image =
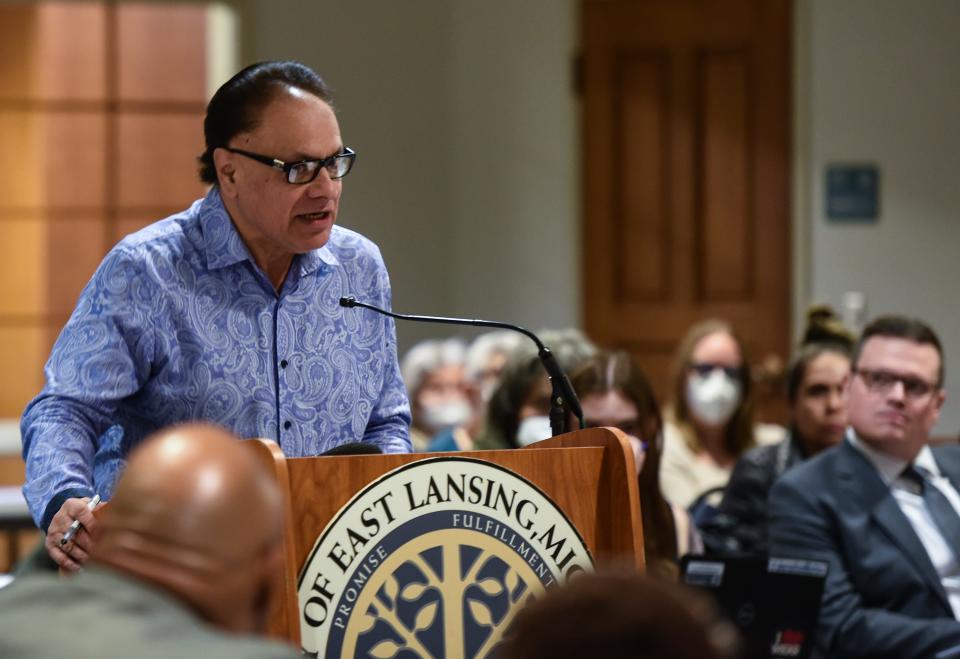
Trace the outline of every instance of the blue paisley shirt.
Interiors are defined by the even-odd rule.
[[[45,366],[46,386],[28,406],[20,423],[27,471],[24,493],[38,527],[45,529],[66,498],[91,496],[95,490],[108,500],[129,449],[153,431],[176,422],[202,419],[225,426],[241,437],[274,438],[288,457],[311,456],[348,441],[372,441],[385,452],[409,452],[409,406],[398,368],[394,322],[367,310],[340,308],[338,298],[349,294],[388,308],[391,288],[380,252],[372,242],[353,231],[335,226],[325,247],[296,256],[279,294],[254,262],[223,205],[217,187],[188,209],[128,236],[110,251],[84,289]]]

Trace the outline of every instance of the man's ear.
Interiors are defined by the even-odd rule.
[[[232,197],[236,196],[236,178],[237,172],[230,153],[223,148],[216,148],[213,153],[213,159],[221,193],[223,196]]]

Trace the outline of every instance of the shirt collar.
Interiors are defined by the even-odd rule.
[[[865,442],[857,436],[852,427],[847,429],[846,440],[868,460],[877,470],[882,480],[887,486],[891,486],[900,476],[904,470],[910,463],[880,451]],[[929,446],[924,445],[912,463],[923,468],[935,476],[939,476],[940,472]]]
[[[246,260],[256,264],[224,205],[218,186],[213,186],[202,201],[199,213],[199,221],[203,235],[203,246],[207,261],[207,267],[212,270],[227,267]],[[322,248],[310,251],[299,256],[292,267],[298,268],[300,276],[308,275],[319,269],[323,263],[332,266],[339,266],[339,261],[327,242]]]
[[[206,256],[208,269],[218,269],[227,267],[246,260],[254,262],[223,203],[218,186],[215,185],[209,190],[200,207],[199,222],[203,235],[203,246]]]

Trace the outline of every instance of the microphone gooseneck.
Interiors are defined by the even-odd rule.
[[[510,330],[521,333],[531,339],[537,345],[539,357],[547,373],[552,385],[550,420],[552,432],[555,436],[566,432],[567,421],[565,410],[566,405],[578,420],[581,428],[585,427],[580,403],[567,376],[563,371],[550,349],[532,332],[520,326],[503,322],[485,320],[395,313],[358,300],[352,296],[340,297],[339,305],[346,308],[361,307],[392,318],[409,321],[484,327]]]

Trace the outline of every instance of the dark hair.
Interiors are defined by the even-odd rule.
[[[796,401],[800,388],[810,364],[824,354],[830,353],[839,355],[850,361],[851,357],[850,348],[840,343],[812,343],[801,347],[795,356],[787,376],[787,400],[792,406]]]
[[[755,445],[754,430],[754,400],[750,361],[743,342],[728,322],[717,319],[709,319],[692,326],[685,335],[678,348],[673,368],[672,391],[673,398],[670,410],[670,420],[676,424],[690,449],[698,453],[703,450],[699,439],[693,429],[691,415],[686,398],[687,371],[691,365],[692,354],[699,343],[708,336],[718,333],[729,335],[737,345],[741,356],[740,382],[742,393],[741,402],[731,419],[727,422],[725,436],[725,447],[733,456],[739,456]]]
[[[659,476],[662,442],[662,420],[658,404],[647,376],[630,356],[623,352],[612,353],[604,352],[587,359],[571,376],[571,382],[577,395],[582,399],[592,394],[605,394],[611,391],[619,393],[636,406],[643,439],[647,445],[645,458],[639,477],[639,484],[645,555],[649,573],[661,573],[675,576],[678,553],[676,530],[672,510],[660,491]]]
[[[897,315],[885,315],[875,319],[866,326],[855,346],[853,353],[853,366],[856,367],[864,345],[872,337],[896,338],[903,339],[919,344],[932,345],[937,351],[940,358],[937,380],[938,387],[943,385],[945,364],[942,346],[937,335],[931,327],[920,319]]]
[[[739,640],[735,629],[718,615],[716,608],[703,594],[694,592],[679,584],[632,574],[616,575],[583,574],[576,577],[566,584],[549,589],[544,595],[527,604],[517,613],[507,637],[496,653],[502,659],[560,659],[590,657],[598,659],[718,659],[736,656]]]
[[[219,88],[208,103],[204,123],[205,151],[199,157],[199,176],[202,182],[215,185],[218,181],[212,153],[217,148],[226,146],[234,136],[254,129],[259,122],[261,110],[285,87],[293,87],[312,94],[332,107],[332,100],[329,88],[319,75],[302,63],[291,61],[267,61],[250,65],[236,74]]]
[[[807,310],[807,323],[799,349],[792,362],[787,375],[787,399],[791,405],[795,402],[809,365],[816,359],[826,353],[838,354],[850,361],[854,340],[854,336],[843,324],[832,308],[826,305],[814,305]]]

